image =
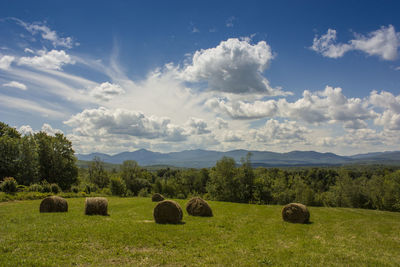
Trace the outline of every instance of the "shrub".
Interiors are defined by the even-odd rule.
[[[28,187],[24,185],[18,185],[17,187],[17,191],[20,192],[27,192],[28,191]]]
[[[41,184],[42,188],[41,192],[44,193],[48,193],[52,192],[51,187],[51,186],[45,179]]]
[[[149,193],[147,188],[143,188],[138,192],[138,196],[141,197],[148,197]]]
[[[112,193],[110,189],[111,188],[106,187],[102,189],[101,192],[102,195],[112,195]]]
[[[122,196],[126,194],[126,186],[124,181],[119,177],[114,177],[111,179],[110,188],[112,195],[115,195]]]
[[[1,192],[2,191],[6,193],[12,194],[18,191],[17,190],[18,185],[16,181],[13,177],[6,177],[0,185]]]
[[[97,192],[98,190],[98,189],[97,185],[93,184],[83,184],[82,187],[83,187],[82,190],[83,191],[87,194],[89,194],[93,192]]]
[[[51,191],[52,193],[57,194],[61,192],[61,188],[56,184],[54,183],[50,185]]]
[[[76,193],[80,192],[79,191],[79,188],[76,186],[72,186],[71,188],[71,192]]]
[[[28,189],[30,192],[42,192],[43,188],[40,184],[31,184]]]

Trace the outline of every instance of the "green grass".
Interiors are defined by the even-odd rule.
[[[155,205],[149,198],[121,198],[109,197],[109,217],[83,215],[84,198],[68,199],[69,207],[68,213],[39,214],[40,200],[21,201],[0,203],[0,266],[125,266],[204,266],[209,265],[234,266],[400,266],[400,213],[340,208],[309,208],[312,223],[304,225],[286,223],[281,220],[281,206],[254,205],[217,202],[210,202],[215,217],[203,218],[188,216],[185,210],[182,225],[160,225],[153,223],[152,212]],[[177,200],[183,208],[186,200]]]

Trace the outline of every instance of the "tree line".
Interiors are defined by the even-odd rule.
[[[113,170],[106,170],[104,162],[95,157],[88,168],[77,168],[71,142],[62,133],[51,136],[43,132],[23,136],[16,130],[0,122],[0,181],[8,177],[14,177],[18,184],[29,186],[34,190],[49,188],[49,184],[58,184],[63,191],[109,194],[124,196],[146,196],[153,193],[160,193],[171,198],[187,198],[191,196],[200,195],[207,199],[245,203],[272,204],[286,204],[292,202],[299,202],[307,205],[316,206],[348,207],[400,211],[400,168],[384,166],[323,167],[293,168],[253,168],[251,164],[251,153],[238,164],[231,158],[225,157],[218,161],[214,167],[207,169],[185,169],[163,168],[154,171],[139,166],[137,162],[129,160]]]

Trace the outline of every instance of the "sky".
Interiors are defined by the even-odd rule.
[[[283,152],[296,150],[326,152],[347,155],[380,151],[400,150],[400,22],[398,1],[63,1],[14,1],[2,0],[0,4],[0,120],[26,134],[44,131],[50,134],[62,132],[70,139],[77,153],[101,152],[110,154],[141,149],[164,152],[198,149],[227,151],[237,149]]]

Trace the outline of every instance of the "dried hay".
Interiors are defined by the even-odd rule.
[[[164,224],[168,223],[173,224],[180,224],[183,217],[183,213],[182,210],[180,206],[177,202],[170,200],[165,200],[160,202],[159,202],[154,209],[153,214],[156,223]]]
[[[159,202],[164,200],[165,199],[161,194],[157,193],[155,193],[152,197],[152,201],[155,202]]]
[[[206,201],[199,197],[195,197],[191,199],[190,199],[186,205],[186,209],[189,215],[196,216],[212,217],[213,215],[212,210],[208,203]]]
[[[88,215],[101,215],[106,216],[108,215],[107,211],[108,207],[108,201],[106,198],[102,197],[89,197],[91,198],[86,198],[85,203],[85,214]]]
[[[291,203],[287,205],[282,209],[282,217],[284,221],[295,223],[307,223],[309,222],[310,214],[306,206],[302,204],[298,203]]]
[[[42,200],[41,204],[40,205],[40,209],[39,209],[41,213],[44,212],[67,212],[68,210],[68,205],[67,201],[63,198],[58,196],[51,196]]]

